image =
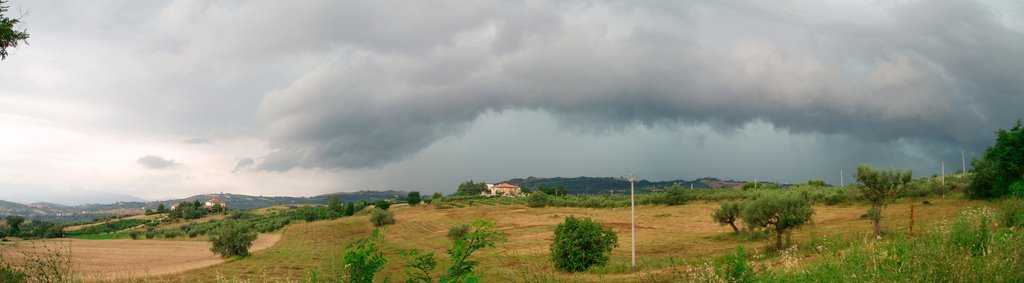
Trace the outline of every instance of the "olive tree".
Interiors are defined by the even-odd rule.
[[[6,0],[0,0],[0,60],[6,59],[9,54],[8,49],[16,48],[21,43],[25,43],[29,36],[25,29],[19,31],[15,26],[20,23],[20,19],[16,18],[9,18],[3,15],[9,10],[9,6],[6,6]]]
[[[736,202],[725,201],[721,203],[721,207],[713,212],[712,217],[715,221],[721,225],[730,225],[734,229],[734,233],[738,234],[739,230],[736,225],[736,221],[739,220],[742,208],[740,203]]]
[[[874,221],[874,231],[875,235],[882,235],[880,222],[882,210],[885,201],[897,195],[904,186],[912,180],[912,171],[909,169],[876,169],[869,165],[862,164],[858,166],[856,174],[856,179],[863,184],[862,191],[864,195],[873,205],[868,211],[868,217]]]
[[[253,241],[257,238],[257,234],[250,226],[243,222],[231,219],[227,219],[222,222],[221,227],[212,234],[209,239],[212,244],[211,251],[224,257],[239,256],[249,256],[249,249],[252,245]]]
[[[813,209],[808,199],[802,196],[791,193],[769,193],[759,196],[745,205],[742,210],[742,218],[748,227],[765,227],[775,233],[775,249],[782,249],[782,238],[783,234],[791,230],[802,226],[810,221],[813,213]]]

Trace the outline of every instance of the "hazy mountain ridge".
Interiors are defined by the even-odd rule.
[[[140,214],[146,209],[154,210],[162,203],[168,209],[173,205],[186,201],[191,202],[198,201],[202,203],[214,198],[224,201],[229,207],[243,209],[255,209],[279,205],[314,204],[326,204],[332,196],[336,196],[343,202],[351,202],[362,200],[396,199],[406,196],[408,192],[393,190],[385,191],[371,191],[341,192],[309,197],[271,196],[256,196],[226,193],[196,195],[184,198],[156,201],[122,201],[104,204],[88,204],[71,206],[45,202],[37,202],[28,205],[14,202],[0,200],[0,216],[13,215],[47,218],[55,217],[88,216],[110,214]]]
[[[525,178],[514,178],[503,182],[520,186],[525,186],[534,189],[541,187],[565,186],[569,194],[591,194],[628,193],[630,188],[629,178],[615,177],[585,177],[585,176],[569,178],[562,177],[542,178],[532,176]],[[680,179],[676,180],[662,181],[635,180],[634,185],[638,192],[657,191],[678,184],[689,189],[690,185],[694,188],[727,188],[740,187],[746,182],[731,180],[724,180],[708,177],[688,181]]]

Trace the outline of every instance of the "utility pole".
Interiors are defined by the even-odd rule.
[[[961,174],[966,174],[966,168],[965,155],[963,150],[961,151],[962,159],[962,169]]]
[[[634,173],[630,172],[631,196],[631,244],[632,264],[632,268],[635,269],[636,262],[635,245],[635,201],[634,178]]]
[[[755,177],[754,184],[754,188],[757,189],[758,185],[758,180],[756,176]]]
[[[841,169],[840,174],[841,187],[844,186],[845,186],[843,176],[844,178],[843,174],[844,175],[843,171]]]
[[[945,184],[944,179],[944,161],[942,161],[940,162],[941,166],[941,178],[940,176],[941,183],[943,186],[943,188]]]

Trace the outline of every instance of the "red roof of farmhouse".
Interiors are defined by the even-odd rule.
[[[506,183],[502,183],[497,185],[496,185],[493,187],[500,188],[520,188],[517,186]]]

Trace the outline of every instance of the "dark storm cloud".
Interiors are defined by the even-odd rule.
[[[970,1],[934,1],[866,6],[856,3],[723,1],[649,4],[593,1],[545,3],[529,2],[426,2],[354,1],[282,8],[274,2],[242,6],[212,4],[186,19],[207,29],[181,28],[197,39],[183,45],[198,63],[209,57],[238,62],[210,68],[242,68],[266,52],[325,58],[289,83],[264,94],[257,113],[275,150],[257,165],[263,170],[286,170],[296,167],[323,168],[365,168],[405,159],[437,141],[463,132],[467,125],[485,113],[517,109],[550,111],[570,128],[588,131],[612,131],[631,125],[709,124],[726,131],[760,120],[793,133],[817,133],[847,136],[870,142],[916,141],[925,144],[946,144],[977,149],[989,143],[992,131],[1015,120],[1024,101],[1024,81],[1015,78],[1024,71],[1024,34],[1002,23],[985,5]],[[268,16],[295,20],[265,21]]]
[[[138,158],[137,162],[141,165],[151,169],[163,169],[173,167],[181,165],[172,159],[167,159],[157,155],[148,155]]]

